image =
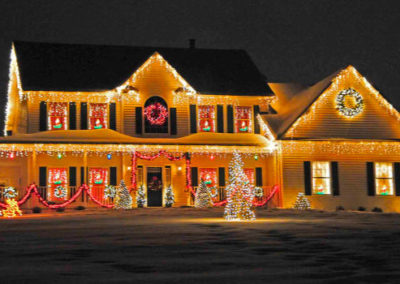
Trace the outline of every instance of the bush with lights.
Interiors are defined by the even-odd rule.
[[[294,209],[301,210],[307,210],[311,209],[311,206],[309,201],[305,195],[301,192],[299,192],[297,196],[296,200],[293,206]]]
[[[229,183],[226,188],[227,196],[227,202],[224,213],[224,218],[229,221],[242,220],[255,220],[256,218],[254,210],[252,203],[254,199],[254,190],[250,184],[246,175],[243,170],[243,163],[240,155],[236,150],[233,154],[233,158],[230,163],[229,170]]]
[[[172,205],[173,205],[175,201],[174,198],[174,194],[171,186],[168,186],[166,190],[165,197],[165,206],[168,207],[172,207]]]
[[[200,187],[197,189],[195,197],[195,207],[198,208],[204,208],[213,207],[212,195],[209,188],[208,187],[203,179],[201,179],[200,183]]]
[[[136,200],[138,209],[139,208],[143,208],[145,206],[146,202],[146,195],[144,185],[140,185],[138,190]]]
[[[131,209],[132,207],[132,198],[128,189],[124,181],[122,180],[121,180],[119,188],[117,190],[115,200],[114,209]]]

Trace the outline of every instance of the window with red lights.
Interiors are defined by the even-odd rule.
[[[48,104],[48,130],[67,130],[68,128],[67,120],[68,114],[68,103],[64,102],[51,102],[49,103]]]
[[[235,132],[238,133],[248,133],[252,132],[252,109],[251,107],[243,106],[236,106],[235,111]]]
[[[109,169],[107,168],[90,168],[89,171],[89,187],[93,196],[98,200],[100,201],[104,199],[104,192],[105,186],[109,185],[108,184],[109,174]]]
[[[245,167],[244,172],[247,177],[250,184],[254,185],[255,184],[255,180],[254,176],[255,178],[254,169],[252,168],[246,168]]]
[[[89,129],[104,129],[108,128],[107,126],[108,122],[107,117],[108,119],[108,104],[100,103],[90,103],[89,106]]]
[[[199,127],[199,132],[215,132],[215,106],[211,105],[201,105],[203,106],[198,106]]]
[[[200,181],[203,180],[208,187],[213,187],[217,185],[217,169],[215,168],[200,168]]]
[[[67,168],[49,168],[48,171],[48,187],[49,189],[47,195],[47,200],[52,201],[62,201],[68,199],[68,187],[67,180],[68,182]]]

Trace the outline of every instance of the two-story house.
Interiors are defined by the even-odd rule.
[[[196,188],[201,180],[218,192],[216,199],[225,200],[224,190],[229,178],[228,166],[234,151],[241,152],[244,162],[244,170],[251,184],[262,189],[264,196],[268,196],[273,185],[279,185],[281,190],[270,202],[271,206],[291,207],[299,192],[305,193],[315,208],[328,209],[343,206],[348,209],[380,207],[387,211],[400,211],[400,114],[352,65],[336,72],[310,87],[289,83],[269,83],[244,50],[216,50],[195,48],[193,41],[190,48],[166,48],[82,45],[14,42],[11,49],[10,74],[5,126],[5,137],[0,139],[0,187],[15,186],[23,197],[27,184],[36,183],[44,200],[58,204],[70,199],[81,184],[88,185],[93,199],[102,204],[110,204],[113,200],[104,195],[107,185],[117,185],[122,178],[135,194],[140,185],[146,189],[147,206],[163,206],[166,188],[171,187],[175,195],[175,206],[192,205]],[[76,202],[91,203],[85,193]],[[30,198],[27,207],[36,205],[35,200]],[[67,189],[67,194],[60,195],[59,187]]]

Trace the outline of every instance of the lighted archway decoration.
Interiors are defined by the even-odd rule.
[[[338,94],[336,98],[337,108],[341,114],[347,117],[354,117],[361,113],[362,112],[364,107],[364,103],[363,98],[358,92],[351,88],[348,89],[344,90],[343,90]],[[345,99],[346,101],[346,97],[352,97],[355,101],[355,105],[352,107],[346,106]]]
[[[158,102],[149,105],[145,107],[144,112],[145,115],[147,120],[149,121],[151,125],[164,125],[168,116],[168,112],[165,106]]]

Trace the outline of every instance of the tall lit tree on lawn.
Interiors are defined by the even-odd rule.
[[[229,170],[229,182],[226,188],[227,198],[227,203],[225,207],[224,218],[230,221],[239,220],[254,220],[256,219],[252,203],[254,198],[254,190],[247,177],[243,170],[243,163],[241,157],[239,153],[235,151],[233,154],[233,158],[230,163]]]
[[[114,207],[114,209],[131,209],[132,207],[132,198],[128,189],[124,181],[122,180],[121,180],[119,188],[117,190]]]

